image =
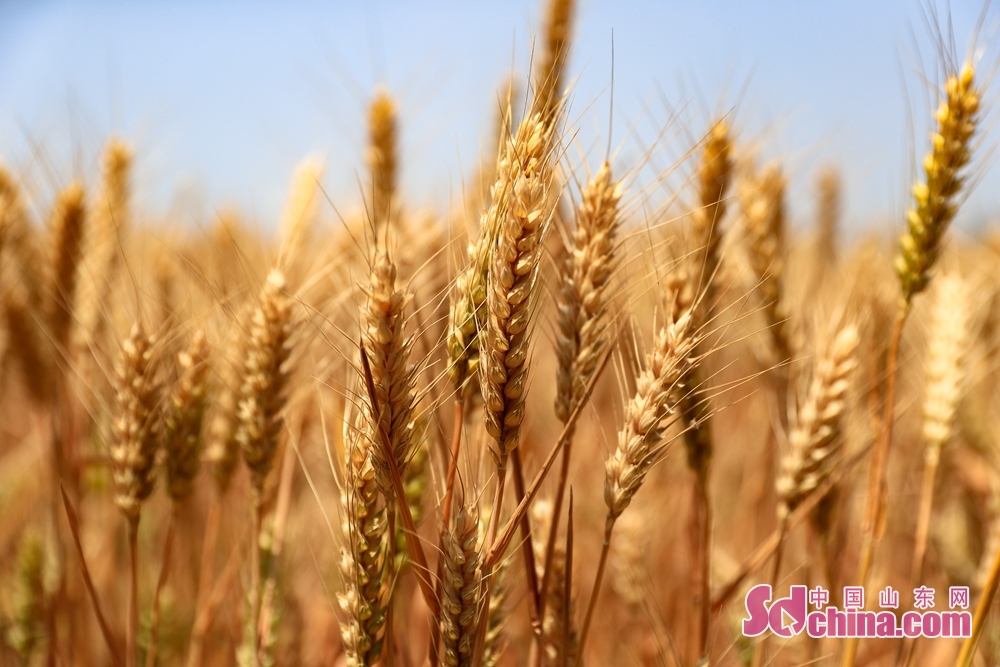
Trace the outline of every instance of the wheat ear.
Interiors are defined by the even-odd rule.
[[[842,186],[839,172],[831,166],[820,171],[817,177],[816,185],[818,196],[817,237],[817,249],[821,257],[828,266],[833,264],[836,259],[838,231],[842,208],[841,197]]]
[[[692,354],[699,339],[691,329],[693,315],[689,309],[675,321],[669,321],[657,332],[652,351],[647,355],[644,369],[636,380],[636,392],[626,405],[624,425],[618,433],[617,446],[607,461],[604,498],[608,511],[605,523],[604,541],[593,588],[580,635],[578,665],[582,659],[584,646],[593,617],[610,548],[612,532],[616,521],[627,508],[642,485],[651,467],[665,456],[667,444],[665,432],[677,410],[676,398],[680,389],[678,385],[696,361]]]
[[[692,224],[698,265],[693,273],[698,280],[692,280],[681,271],[673,272],[668,280],[676,282],[671,288],[675,318],[694,303],[694,329],[699,330],[711,321],[716,301],[716,282],[721,259],[722,222],[727,208],[726,194],[730,187],[733,173],[732,144],[728,124],[720,119],[712,127],[705,141],[697,171],[699,207],[692,213]],[[706,653],[710,622],[710,583],[712,507],[708,491],[710,462],[712,457],[712,440],[709,402],[692,391],[686,391],[680,398],[680,407],[686,427],[683,438],[689,468],[696,474],[693,492],[694,513],[692,581],[696,583],[697,628],[695,649],[698,659]],[[701,387],[700,368],[693,368],[681,384],[685,387]]]
[[[389,593],[385,575],[387,560],[386,540],[387,526],[385,507],[381,501],[371,449],[376,446],[363,432],[345,423],[346,456],[341,500],[343,529],[347,545],[342,549],[340,566],[344,590],[338,597],[339,606],[348,619],[340,631],[349,667],[366,667],[377,662],[382,650],[385,614]]]
[[[100,188],[92,202],[93,211],[85,240],[84,255],[86,276],[81,285],[79,301],[82,343],[86,349],[102,344],[106,323],[104,308],[111,300],[113,282],[118,269],[121,237],[131,222],[131,180],[133,157],[131,148],[121,140],[111,139],[105,147],[102,156],[102,171]]]
[[[544,234],[549,226],[555,201],[550,189],[553,180],[552,155],[553,123],[546,123],[538,113],[522,121],[509,151],[510,177],[504,192],[494,192],[489,216],[496,224],[496,235],[488,257],[486,350],[480,362],[481,385],[484,397],[484,424],[494,444],[490,451],[497,468],[497,483],[486,543],[491,549],[499,528],[508,459],[513,453],[517,490],[524,493],[517,448],[524,412],[528,372],[527,363],[531,331],[530,322]],[[533,622],[537,622],[538,594],[527,514],[520,521]],[[475,662],[481,665],[486,631],[486,614],[482,612],[477,630]],[[484,570],[483,610],[489,607],[490,566]]]
[[[445,532],[443,558],[442,634],[444,647],[443,664],[449,667],[469,667],[472,662],[482,572],[480,567],[481,547],[481,532],[476,510],[472,507],[462,507],[455,516],[449,529]]]
[[[382,230],[391,223],[396,206],[397,174],[397,116],[396,103],[385,88],[379,88],[369,106],[368,113],[369,142],[366,151],[366,160],[371,180],[371,209],[369,213],[376,231]]]
[[[85,216],[84,191],[80,185],[73,183],[60,194],[52,220],[50,236],[49,278],[47,291],[50,334],[60,354],[66,350],[74,314],[74,305],[77,280],[77,268],[81,258]]]
[[[396,267],[385,252],[378,252],[374,259],[368,284],[362,287],[368,301],[361,311],[362,339],[369,361],[377,404],[373,406],[366,405],[366,419],[373,421],[377,416],[379,423],[370,427],[370,437],[374,442],[381,428],[388,437],[391,452],[400,475],[404,475],[413,450],[413,427],[415,396],[415,366],[410,363],[411,339],[405,335],[405,308],[413,297],[408,292],[398,289]],[[376,479],[389,504],[393,496],[389,474],[389,464],[382,457],[382,448],[376,447],[370,452],[377,470]],[[362,396],[367,396],[362,387]]]
[[[785,219],[784,206],[785,178],[778,166],[770,165],[754,175],[741,194],[740,198],[746,235],[746,250],[754,275],[758,282],[758,288],[763,304],[763,311],[771,332],[774,349],[779,363],[788,360],[791,355],[791,347],[785,321],[785,304],[783,300],[783,279],[785,256]]]
[[[902,297],[906,302],[925,288],[929,281],[929,273],[938,256],[943,235],[958,209],[957,199],[965,181],[961,172],[970,160],[972,148],[971,142],[977,126],[980,97],[974,82],[974,70],[970,64],[965,64],[959,74],[949,76],[944,86],[945,95],[935,115],[938,125],[937,131],[932,135],[932,149],[923,160],[925,179],[913,187],[914,205],[906,215],[907,229],[900,237],[899,252],[895,261],[895,269],[901,284]]]
[[[284,292],[284,276],[276,270],[269,274],[250,322],[241,377],[241,383],[238,402],[238,422],[236,438],[240,445],[245,463],[250,471],[255,504],[259,506],[263,501],[264,483],[271,469],[283,423],[282,410],[285,404],[290,371],[288,365],[291,349],[290,339],[293,329],[291,304]]]
[[[126,667],[134,667],[136,659],[137,599],[137,533],[141,504],[152,492],[154,485],[154,464],[161,437],[157,408],[159,401],[159,376],[154,349],[154,339],[146,335],[141,324],[137,322],[123,343],[116,370],[115,383],[115,416],[113,422],[113,441],[110,452],[114,467],[115,501],[127,521],[130,564],[130,577],[126,640]]]
[[[202,434],[204,418],[207,407],[208,385],[208,347],[204,331],[195,331],[187,350],[180,353],[178,359],[181,375],[169,397],[164,418],[164,446],[168,493],[175,502],[190,495],[200,464],[200,457],[203,446]]]
[[[576,215],[576,229],[559,273],[556,355],[557,361],[555,412],[558,419],[565,424],[584,394],[603,351],[610,339],[608,308],[610,283],[616,264],[616,237],[620,221],[619,205],[623,194],[621,183],[612,179],[610,164],[605,162],[584,188]],[[552,511],[554,523],[548,535],[545,551],[542,555],[543,562],[539,617],[544,618],[552,576],[550,572],[568,476],[573,432],[570,428],[563,452]]]
[[[252,662],[255,667],[259,662],[259,622],[261,595],[261,559],[260,538],[262,527],[265,482],[272,468],[284,423],[282,412],[285,405],[291,371],[289,365],[293,327],[291,303],[284,292],[285,282],[282,273],[273,269],[268,276],[249,324],[238,403],[238,423],[235,438],[240,445],[244,460],[250,472],[253,507],[252,512],[253,525],[251,606],[252,610]]]
[[[925,446],[924,470],[910,578],[915,586],[922,576],[933,503],[935,481],[942,448],[949,441],[966,371],[964,362],[968,349],[968,337],[972,312],[970,288],[962,277],[956,274],[945,274],[939,278],[931,313],[926,374],[922,432]]]
[[[575,12],[576,0],[549,0],[546,9],[543,48],[537,65],[536,86],[536,108],[541,111],[544,117],[550,121],[554,118],[559,101],[563,93],[566,64],[569,55],[573,16]]]
[[[448,375],[462,397],[471,397],[480,394],[479,369],[481,340],[487,319],[487,284],[491,253],[500,227],[500,219],[505,210],[505,199],[509,194],[512,180],[517,172],[516,154],[511,150],[509,131],[504,124],[494,170],[494,181],[490,188],[488,205],[483,210],[477,239],[468,245],[466,266],[456,278],[451,299],[447,348],[449,356]],[[509,123],[510,103],[508,98],[504,118]]]
[[[512,149],[512,160],[517,166],[509,192],[493,205],[502,208],[503,214],[496,217],[500,222],[494,245],[490,251],[487,304],[488,308],[487,353],[482,365],[486,429],[495,442],[492,452],[499,469],[505,472],[507,459],[517,445],[524,412],[531,316],[539,263],[543,249],[542,240],[552,214],[550,132],[537,115],[522,123]],[[490,520],[499,519],[498,506]]]
[[[900,342],[913,297],[925,288],[939,252],[943,236],[959,205],[958,197],[965,182],[959,173],[971,158],[971,142],[978,123],[979,93],[975,85],[973,67],[967,62],[959,73],[949,75],[945,83],[945,98],[936,112],[937,130],[932,136],[932,148],[923,161],[925,179],[913,187],[914,205],[907,214],[907,228],[900,238],[900,252],[895,261],[895,269],[900,281],[900,302],[890,338],[886,361],[886,388],[881,428],[873,450],[863,524],[862,544],[857,580],[862,586],[867,584],[875,547],[884,530],[888,455],[891,446],[895,404],[895,387]],[[849,638],[843,652],[842,667],[854,667],[858,638]]]
[[[847,324],[840,329],[832,341],[816,360],[810,383],[800,401],[800,407],[793,416],[789,436],[789,452],[782,462],[780,473],[775,483],[779,501],[777,513],[783,523],[805,498],[825,482],[840,459],[841,437],[841,420],[845,407],[846,395],[853,372],[857,365],[856,351],[859,341],[858,328],[853,324]]]
[[[54,384],[48,356],[44,353],[36,315],[31,311],[27,290],[20,285],[15,285],[3,292],[3,311],[9,341],[7,353],[13,355],[20,368],[25,388],[33,401],[39,406],[44,405],[52,398]]]

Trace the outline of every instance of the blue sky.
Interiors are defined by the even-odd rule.
[[[158,212],[177,202],[203,213],[219,206],[237,204],[264,228],[274,226],[293,168],[305,155],[318,154],[329,162],[324,186],[338,199],[358,199],[366,99],[381,81],[398,96],[402,119],[402,168],[406,198],[442,209],[474,165],[489,129],[498,89],[511,70],[524,81],[541,11],[535,1],[384,0],[368,2],[51,1],[0,0],[0,158],[25,173],[42,200],[62,181],[80,173],[94,174],[98,148],[110,132],[121,134],[137,145],[140,202]],[[806,2],[792,0],[672,2],[580,0],[569,74],[576,78],[572,117],[580,127],[580,145],[597,161],[608,134],[608,99],[614,38],[615,107],[612,142],[626,142],[621,167],[679,109],[684,120],[657,159],[663,166],[685,151],[713,113],[732,110],[742,139],[763,142],[765,156],[782,158],[791,176],[791,213],[800,225],[812,220],[812,177],[818,166],[835,161],[845,172],[847,224],[854,229],[892,225],[905,207],[914,153],[926,150],[928,87],[920,78],[921,62],[934,66],[935,44],[925,20],[928,5],[913,0]],[[963,211],[961,223],[967,230],[994,217],[1000,203],[1000,172],[991,168]],[[959,56],[964,58],[982,4],[956,2],[950,7]],[[997,61],[990,31],[980,42],[987,65]],[[639,141],[625,138],[634,123]]]

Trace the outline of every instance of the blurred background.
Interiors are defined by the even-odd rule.
[[[332,198],[360,199],[365,105],[378,83],[385,83],[400,102],[403,189],[409,201],[442,210],[459,196],[463,182],[481,157],[505,80],[527,81],[530,47],[539,26],[536,1],[491,2],[390,0],[367,2],[42,1],[0,0],[0,157],[48,196],[71,175],[94,174],[100,147],[112,132],[136,144],[139,204],[158,212],[180,211],[194,219],[221,206],[237,205],[262,229],[274,229],[295,163],[312,153],[327,161],[325,188]],[[751,3],[714,0],[695,3],[581,0],[569,70],[575,79],[570,117],[580,130],[569,156],[597,163],[608,140],[612,72],[615,96],[611,138],[626,165],[667,128],[665,145],[649,166],[660,171],[682,156],[705,130],[709,114],[731,110],[742,140],[767,142],[768,157],[781,156],[790,175],[790,211],[797,225],[807,225],[813,218],[812,173],[830,161],[842,167],[845,187],[845,227],[855,233],[870,229],[890,230],[902,217],[917,153],[925,151],[925,130],[937,79],[935,12],[963,38],[986,16],[978,44],[988,44],[996,24],[996,9],[973,1],[931,6],[918,0],[807,2],[784,0]],[[989,222],[1000,205],[1000,172],[987,161],[974,175],[983,180],[959,215],[958,228],[971,231]],[[950,44],[943,42],[963,60],[971,51],[967,43]],[[988,47],[981,55],[991,68],[998,58]]]

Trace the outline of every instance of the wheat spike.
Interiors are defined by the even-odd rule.
[[[116,369],[115,386],[115,413],[113,423],[114,438],[110,451],[113,464],[117,503],[120,510],[132,523],[138,520],[141,504],[151,493],[155,484],[154,469],[155,457],[160,444],[161,432],[157,409],[160,394],[157,360],[154,354],[154,339],[146,335],[140,322],[136,322],[122,346]]]
[[[926,456],[936,460],[942,448],[949,440],[964,379],[967,373],[964,362],[968,349],[968,337],[972,312],[970,288],[964,279],[956,274],[944,274],[938,281],[939,286],[931,309],[928,355],[923,412],[923,435],[926,446]]]
[[[369,143],[366,152],[366,161],[371,177],[371,208],[370,213],[374,228],[377,232],[392,222],[397,204],[397,114],[395,101],[384,88],[380,87],[371,101],[368,112]]]
[[[480,568],[481,529],[476,510],[472,507],[463,507],[458,512],[444,535],[444,551],[442,617],[442,634],[444,649],[444,664],[450,667],[467,667],[472,664],[472,655],[482,574]]]
[[[511,149],[509,136],[506,130],[501,136],[494,171],[494,180],[489,193],[489,201],[482,213],[478,237],[474,242],[470,242],[467,252],[467,264],[455,281],[450,308],[447,347],[449,358],[448,374],[454,386],[468,395],[476,395],[479,391],[478,376],[482,331],[485,327],[487,318],[487,284],[490,254],[500,227],[500,218],[506,209],[504,199],[508,194],[518,166],[514,159],[516,155]],[[509,123],[510,111],[508,97],[507,112],[503,116]]]
[[[282,250],[289,255],[292,261],[296,261],[303,251],[308,245],[316,219],[319,200],[319,191],[324,171],[323,165],[316,157],[307,157],[296,167],[285,207],[280,222],[280,231]]]
[[[619,221],[619,205],[622,195],[621,184],[612,180],[610,165],[605,162],[583,191],[576,218],[577,224],[573,237],[573,247],[568,252],[559,274],[558,307],[558,335],[555,348],[558,360],[555,412],[560,421],[566,422],[586,389],[608,337],[608,289],[615,264],[615,239]]]
[[[763,308],[770,330],[779,361],[784,361],[790,357],[790,345],[786,328],[782,286],[785,256],[785,224],[784,203],[785,177],[777,166],[771,165],[752,176],[741,193],[740,197],[747,243],[747,253],[763,303]]]
[[[74,313],[74,299],[77,281],[77,268],[81,258],[85,210],[83,188],[74,182],[60,194],[52,220],[50,239],[49,279],[47,288],[49,325],[51,338],[60,350],[66,349]]]
[[[487,306],[488,310],[486,355],[481,366],[486,430],[497,443],[493,455],[501,468],[511,451],[517,446],[524,409],[532,305],[540,258],[543,250],[542,239],[551,217],[555,199],[549,191],[552,180],[550,127],[537,115],[523,122],[512,147],[515,170],[508,193],[495,196],[499,225],[489,259]]]
[[[341,501],[343,531],[347,545],[342,548],[340,566],[344,591],[338,595],[339,606],[348,619],[340,629],[349,667],[366,667],[377,662],[382,650],[384,621],[389,592],[385,576],[387,555],[386,542],[387,525],[385,507],[381,505],[379,487],[376,481],[376,471],[371,457],[372,441],[361,431],[345,424],[346,457]]]
[[[363,342],[369,361],[377,406],[368,405],[368,391],[363,387],[361,393],[365,405],[366,419],[371,423],[369,437],[377,443],[380,429],[386,434],[399,475],[404,475],[412,452],[415,367],[408,362],[413,340],[405,336],[406,319],[404,311],[413,296],[396,287],[396,266],[385,252],[378,252],[374,259],[368,284],[362,288],[368,300],[361,312]],[[382,447],[375,447],[371,452],[377,471],[376,479],[387,498],[392,496],[389,461],[384,460]],[[373,424],[377,414],[378,425]]]
[[[637,379],[635,395],[628,402],[625,409],[625,422],[618,435],[617,447],[607,461],[604,497],[608,510],[607,531],[629,505],[632,499],[643,483],[649,470],[665,453],[664,435],[671,415],[676,412],[675,397],[679,389],[678,384],[694,361],[691,356],[698,339],[690,330],[692,315],[688,310],[677,321],[669,321],[658,331],[652,352],[647,355],[645,367]]]
[[[847,324],[841,328],[827,349],[823,350],[814,367],[811,381],[791,424],[789,438],[790,451],[782,462],[781,471],[776,481],[776,488],[779,498],[778,515],[782,520],[831,475],[838,462],[842,442],[841,423],[847,392],[853,372],[857,365],[856,350],[859,342],[858,329],[854,324]]]
[[[971,142],[978,120],[979,94],[974,81],[974,70],[968,62],[958,74],[949,75],[944,87],[946,98],[942,101],[935,115],[938,123],[937,131],[931,135],[932,148],[923,161],[925,180],[916,184],[913,189],[914,205],[907,214],[907,229],[900,237],[898,254],[895,261],[895,269],[900,281],[903,300],[908,302],[928,284],[930,271],[938,256],[942,238],[958,207],[957,197],[965,182],[961,172],[971,157]]]
[[[79,301],[82,341],[85,347],[92,346],[102,338],[105,326],[104,308],[111,299],[111,293],[120,260],[119,253],[121,240],[131,223],[131,186],[133,155],[130,147],[120,140],[112,138],[107,144],[102,155],[102,172],[100,188],[92,202],[93,209],[88,226],[83,257],[85,261],[84,278],[81,282]]]
[[[732,179],[733,163],[731,158],[732,144],[728,124],[723,120],[719,120],[712,127],[705,141],[697,171],[699,206],[692,214],[693,231],[698,252],[696,256],[699,260],[700,288],[704,288],[711,284],[718,270],[720,259],[721,224],[725,216],[727,205],[726,197]],[[703,300],[710,305],[712,300],[710,296]]]
[[[16,569],[13,575],[15,585],[11,599],[13,613],[6,631],[7,642],[18,654],[26,665],[32,664],[32,656],[46,636],[45,620],[49,604],[49,594],[46,583],[46,550],[44,542],[34,532],[27,532],[21,539],[17,549]]]
[[[24,383],[30,397],[39,405],[43,405],[51,399],[54,387],[51,367],[48,356],[44,353],[38,323],[28,304],[28,293],[19,284],[3,292],[3,307],[8,340],[7,354],[12,355],[20,367]]]
[[[238,421],[236,436],[251,474],[251,482],[256,503],[262,503],[265,480],[270,471],[283,425],[282,410],[285,404],[290,372],[288,365],[291,349],[290,339],[293,329],[291,304],[284,293],[284,277],[274,269],[268,276],[257,307],[250,322],[237,409]]]
[[[541,111],[544,117],[550,121],[554,118],[559,99],[563,93],[566,63],[568,59],[573,18],[576,0],[549,0],[546,10],[544,47],[538,62],[536,81],[536,108]]]
[[[841,214],[841,193],[842,187],[840,173],[832,167],[827,167],[820,171],[817,177],[818,205],[817,230],[817,249],[823,259],[828,263],[832,264],[836,258],[838,231]]]
[[[204,332],[200,330],[194,334],[187,350],[177,355],[181,374],[169,398],[164,419],[164,444],[168,491],[173,500],[177,501],[189,495],[200,466],[200,457],[203,444],[202,429],[207,404],[208,388],[208,347]]]

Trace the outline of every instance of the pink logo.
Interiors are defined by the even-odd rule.
[[[761,584],[749,589],[745,599],[745,606],[748,617],[743,620],[743,634],[749,637],[758,636],[769,629],[776,635],[783,638],[788,638],[798,634],[805,628],[807,613],[807,587],[802,585],[791,586],[789,597],[779,599],[772,602],[772,587],[767,584]]]

